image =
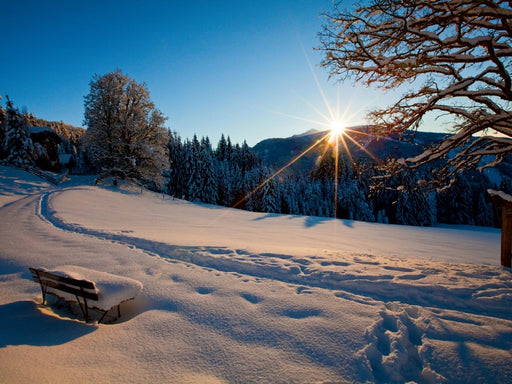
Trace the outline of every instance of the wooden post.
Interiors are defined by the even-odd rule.
[[[512,209],[504,207],[502,207],[502,219],[501,242],[501,265],[510,268],[512,267],[511,263],[512,261]]]
[[[501,222],[501,265],[505,267],[512,268],[512,259],[512,196],[508,195],[501,191],[496,191],[489,189],[488,192]]]

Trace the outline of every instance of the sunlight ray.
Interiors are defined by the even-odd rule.
[[[289,114],[278,111],[272,111],[273,113],[281,115],[285,117],[293,118],[294,119],[311,123],[317,125],[319,125],[323,126],[327,128],[329,127],[329,124],[327,122],[323,122],[315,120],[309,119],[299,116]]]
[[[304,98],[299,95],[298,94],[299,99],[300,99],[306,104],[314,111],[326,121],[324,122],[328,122],[333,119],[330,117],[324,113],[310,102]],[[319,122],[320,124],[328,126],[328,123],[325,123]]]
[[[304,48],[302,46],[304,54],[314,80],[321,95],[327,109],[329,113],[331,120],[335,120],[336,118],[328,100],[322,87],[321,86],[317,76],[314,70],[310,60]]]
[[[348,156],[351,162],[354,163],[354,160],[352,155],[345,140],[345,136],[343,136],[342,135],[341,140]]]
[[[305,150],[298,155],[288,163],[275,172],[269,177],[243,198],[232,206],[232,208],[235,208],[243,202],[253,195],[258,191],[266,184],[271,180],[281,173],[287,168],[293,164],[321,143],[327,138],[328,134],[318,140]]]
[[[378,161],[378,160],[374,155],[358,142],[348,135],[345,136],[350,140],[357,146],[372,158],[373,160]]]
[[[342,111],[341,105],[340,88],[337,88],[335,109],[331,106],[310,61],[303,46],[304,55],[316,85],[328,113],[323,112],[309,101],[299,95],[298,97],[325,121],[316,120],[286,113],[280,111],[270,110],[273,113],[290,118],[310,123],[327,129],[322,137],[274,173],[231,207],[237,207],[265,186],[269,181],[273,179],[316,147],[324,142],[325,146],[319,158],[323,158],[328,153],[329,148],[333,148],[334,166],[334,217],[337,217],[338,182],[339,176],[340,141],[346,154],[351,162],[354,163],[354,158],[350,150],[347,140],[349,140],[373,159],[377,160],[375,156],[371,153],[355,139],[350,134],[372,137],[372,135],[359,129],[353,129],[349,127],[349,123],[353,127],[364,126],[365,123],[356,123],[352,120],[362,111],[362,108],[356,111],[351,111],[352,100],[351,99]]]

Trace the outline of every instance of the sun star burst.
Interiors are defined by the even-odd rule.
[[[344,121],[340,119],[337,119],[330,122],[330,132],[329,141],[332,143],[336,142],[339,138],[344,132],[346,128],[346,125]]]

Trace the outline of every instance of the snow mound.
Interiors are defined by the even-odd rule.
[[[89,306],[105,311],[107,311],[123,302],[133,299],[141,292],[143,285],[137,280],[87,268],[71,265],[67,265],[57,267],[53,269],[39,268],[45,271],[59,276],[66,277],[78,280],[84,280],[94,283],[99,299],[98,301],[89,301]],[[75,295],[59,291],[54,294],[66,299],[66,301],[76,301]],[[49,288],[49,292],[55,292]]]
[[[191,203],[141,190],[80,184],[75,177],[60,186],[36,185],[34,180],[0,167],[0,189],[8,192],[8,202],[0,207],[0,383],[52,382],[215,383],[409,383],[509,383],[512,375],[512,270],[499,266],[500,231],[496,229],[469,227],[418,228],[300,216],[268,215]],[[112,274],[143,283],[143,294],[123,305],[123,323],[89,325],[74,319],[49,315],[48,309],[40,305],[40,289],[30,278],[27,267],[41,265],[78,277],[113,285]],[[104,271],[92,276],[82,268]],[[110,296],[120,299],[120,293],[114,290]]]

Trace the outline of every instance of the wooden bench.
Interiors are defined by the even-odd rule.
[[[51,294],[68,302],[76,302],[79,307],[86,322],[89,322],[89,309],[91,308],[99,311],[102,315],[98,322],[102,321],[112,308],[117,307],[117,316],[121,317],[120,308],[121,303],[132,299],[139,293],[142,288],[142,284],[135,280],[119,276],[75,266],[62,266],[53,270],[49,270],[45,268],[29,268],[32,274],[33,280],[40,284],[42,293],[43,305],[46,305],[47,294]]]

